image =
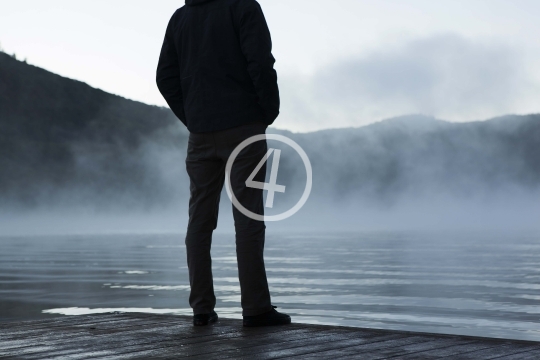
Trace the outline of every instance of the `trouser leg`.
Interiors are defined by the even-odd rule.
[[[241,291],[241,303],[244,316],[253,316],[267,312],[272,309],[263,256],[265,239],[265,225],[263,221],[254,220],[243,214],[233,206],[233,212],[236,234],[236,244],[237,258]],[[260,141],[250,145],[239,154],[235,161],[231,171],[231,187],[238,201],[247,209],[256,214],[264,215],[263,198],[263,190],[247,187],[246,181],[267,151],[266,141]],[[253,179],[259,182],[265,183],[266,163]]]
[[[223,161],[211,155],[216,153],[211,142],[203,141],[194,141],[190,140],[186,165],[190,180],[189,222],[185,241],[191,290],[189,300],[190,305],[193,309],[194,314],[210,313],[214,309],[216,302],[213,286],[212,266],[210,253],[213,231],[217,225],[220,196],[224,181],[224,166]]]

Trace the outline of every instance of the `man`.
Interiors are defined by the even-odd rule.
[[[157,85],[173,112],[187,127],[190,133],[186,166],[190,179],[189,223],[185,240],[191,290],[189,301],[194,313],[193,324],[199,326],[218,321],[214,310],[216,299],[214,294],[210,252],[213,231],[217,225],[219,202],[225,176],[225,166],[230,154],[242,141],[255,135],[265,134],[266,129],[278,116],[280,103],[270,34],[260,5],[254,0],[186,0],[186,5],[175,12],[168,25],[157,70]],[[236,246],[244,326],[261,326],[287,324],[292,321],[288,315],[277,312],[271,304],[263,257],[265,234],[265,223],[247,217],[233,207],[236,236]],[[247,209],[257,214],[263,214],[263,189],[247,188],[246,181],[268,150],[265,140],[248,145],[237,157],[231,171],[231,188],[239,202]],[[266,164],[253,180],[265,182]]]

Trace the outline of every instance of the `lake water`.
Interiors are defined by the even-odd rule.
[[[269,234],[266,243],[266,263],[273,303],[279,310],[291,314],[295,322],[312,323],[536,340],[540,340],[540,235],[408,233],[367,232],[350,234]],[[182,235],[101,235],[93,236],[0,237],[0,321],[9,321],[56,316],[118,311],[191,314],[188,302],[189,287]],[[215,234],[212,252],[218,315],[223,317],[240,318],[239,292],[233,235]]]

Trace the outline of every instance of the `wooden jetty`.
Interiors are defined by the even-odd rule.
[[[220,319],[217,324],[205,327],[192,327],[190,317],[180,316],[141,314],[120,314],[116,313],[87,316],[67,316],[35,321],[0,324],[0,359],[175,359],[186,357],[193,359],[398,359],[490,359],[512,360],[540,359],[540,343],[536,342],[383,330],[316,325],[296,324],[278,327],[254,328],[242,328],[240,320]]]

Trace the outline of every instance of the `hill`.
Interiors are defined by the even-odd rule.
[[[329,130],[295,136],[312,159],[314,171],[320,180],[319,186],[337,197],[350,197],[351,193],[360,194],[376,200],[392,201],[404,194],[416,195],[428,193],[446,193],[455,196],[467,196],[481,192],[488,194],[517,187],[527,191],[540,189],[540,115],[507,116],[485,121],[462,123],[451,123],[421,116],[408,116],[387,120],[360,128]]]
[[[0,163],[0,198],[5,202],[34,206],[41,201],[51,201],[58,196],[57,191],[69,192],[75,189],[85,189],[94,201],[118,201],[127,194],[148,193],[147,185],[152,183],[159,188],[161,176],[141,152],[149,143],[174,144],[181,146],[186,140],[187,134],[170,110],[133,101],[91,87],[81,82],[65,78],[15,59],[4,53],[0,53]],[[166,195],[154,190],[155,201]],[[153,198],[146,198],[151,203]]]
[[[2,205],[30,208],[46,204],[85,204],[91,207],[127,206],[143,208],[187,201],[188,187],[184,166],[187,132],[170,110],[125,99],[14,59],[0,52],[0,197]],[[312,162],[314,178],[313,198],[390,205],[404,198],[445,194],[451,197],[490,196],[516,189],[526,192],[535,192],[540,189],[540,115],[510,116],[469,123],[451,123],[419,115],[411,115],[387,120],[359,128],[337,129],[298,134],[271,129],[291,137],[305,149]],[[292,194],[302,192],[305,174],[293,154],[282,157],[278,182],[290,185]]]

